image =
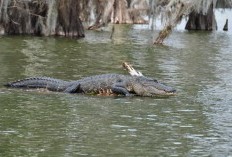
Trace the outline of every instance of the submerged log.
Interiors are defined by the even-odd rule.
[[[17,35],[21,34],[40,35],[46,36],[57,35],[64,35],[70,37],[84,37],[84,30],[81,22],[79,18],[79,0],[36,0],[24,1],[6,0],[2,0],[0,3],[0,27],[2,28],[1,32],[5,34],[12,34]]]
[[[180,1],[174,1],[176,2],[171,1],[166,7],[166,14],[165,16],[170,18],[168,18],[164,27],[159,33],[158,37],[153,41],[153,44],[163,44],[164,39],[168,37],[171,33],[173,29],[181,20],[184,15],[187,11],[190,5],[184,3]]]
[[[170,25],[166,25],[159,33],[158,37],[155,39],[154,44],[163,44],[164,39],[166,38],[171,34],[172,30],[172,26]]]

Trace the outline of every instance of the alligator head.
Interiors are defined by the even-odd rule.
[[[174,95],[176,94],[176,90],[171,87],[168,86],[161,83],[154,79],[148,77],[140,76],[136,76],[135,79],[134,84],[132,84],[133,91],[138,95],[143,96],[169,96]]]

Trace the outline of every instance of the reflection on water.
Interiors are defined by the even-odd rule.
[[[0,156],[227,156],[232,155],[232,144],[231,137],[232,133],[231,116],[232,93],[231,88],[231,70],[232,58],[230,54],[232,49],[230,32],[174,32],[167,41],[165,46],[151,46],[152,33],[146,29],[135,29],[131,26],[116,26],[112,41],[109,37],[111,32],[87,32],[85,39],[77,40],[58,38],[24,37],[0,37],[0,84],[21,78],[33,76],[47,76],[69,80],[74,80],[86,76],[102,73],[126,73],[120,65],[124,60],[134,64],[135,68],[148,76],[152,76],[165,83],[177,89],[179,95],[168,98],[150,98],[136,97],[132,98],[116,97],[107,97],[76,95],[48,92],[42,92],[0,88],[0,98],[1,102],[0,111]]]

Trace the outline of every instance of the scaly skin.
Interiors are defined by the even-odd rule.
[[[177,92],[173,88],[160,83],[156,80],[147,77],[141,76],[132,76],[117,74],[104,74],[100,75],[97,75],[83,78],[79,80],[73,81],[65,81],[57,79],[46,77],[38,77],[28,78],[8,83],[4,86],[15,88],[45,88],[51,91],[63,92],[70,93],[83,93],[88,94],[111,95],[122,95],[129,96],[133,95],[144,96],[169,95],[173,95]]]

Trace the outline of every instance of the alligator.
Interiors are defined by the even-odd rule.
[[[58,79],[47,77],[33,77],[20,80],[12,82],[5,84],[6,87],[17,88],[43,88],[52,91],[70,93],[82,93],[86,94],[105,95],[109,96],[110,95],[116,95],[131,96],[135,95],[140,96],[157,96],[164,95],[162,96],[171,95],[175,95],[176,90],[170,87],[159,82],[155,79],[143,76],[134,76],[119,74],[100,74],[102,75],[97,75],[83,78],[79,80],[73,81],[66,81]]]

